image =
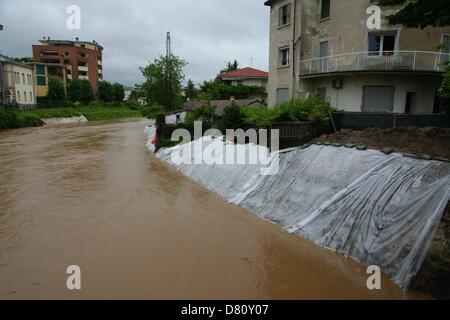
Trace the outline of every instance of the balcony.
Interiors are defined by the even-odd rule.
[[[89,71],[88,66],[78,66],[78,71],[83,72],[87,72]]]
[[[427,73],[432,72],[445,72],[445,66],[442,64],[450,59],[450,54],[445,53],[418,51],[394,51],[390,52],[383,52],[383,55],[374,55],[370,52],[364,52],[350,53],[300,61],[300,78],[316,77],[329,74],[353,72],[423,72]]]

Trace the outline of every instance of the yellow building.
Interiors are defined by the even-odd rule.
[[[47,63],[35,62],[33,64],[35,68],[36,97],[46,97],[48,93],[48,86],[49,78],[54,77],[59,78],[63,83],[67,94],[67,81],[70,76],[68,73],[70,66],[66,66],[61,64],[53,63]]]

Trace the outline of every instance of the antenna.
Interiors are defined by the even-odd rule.
[[[167,32],[166,43],[166,56],[167,58],[171,56],[172,52],[171,54],[171,36],[170,32]]]
[[[251,68],[253,68],[253,57],[251,57]]]

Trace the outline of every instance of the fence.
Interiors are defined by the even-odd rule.
[[[390,129],[404,126],[427,127],[433,127],[450,128],[450,115],[448,114],[402,114],[376,113],[346,112],[342,112],[340,113],[333,113],[333,119],[337,129],[347,129],[362,130],[368,128]]]
[[[285,122],[273,123],[271,126],[271,130],[275,129],[279,129],[280,145],[280,149],[284,149],[303,145],[319,135],[325,132],[325,131],[317,126],[315,122],[311,121],[306,121],[304,122]]]

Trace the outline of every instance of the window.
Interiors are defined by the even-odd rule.
[[[17,91],[17,101],[20,101],[21,100],[20,93],[21,92]]]
[[[37,65],[36,68],[36,73],[39,75],[45,75],[45,66],[43,65]]]
[[[368,38],[369,48],[369,55],[374,56],[389,55],[393,55],[395,50],[396,44],[396,34],[378,34],[369,34]]]
[[[281,48],[279,51],[279,66],[288,66],[289,64],[289,49],[288,47],[286,48]]]
[[[442,42],[440,51],[440,55],[439,59],[440,63],[441,64],[445,63],[450,58],[449,53],[450,55],[450,35],[447,35],[443,34],[442,37]]]
[[[317,95],[323,99],[325,102],[327,99],[327,88],[325,87],[321,87],[323,88],[318,88],[317,91]]]
[[[25,103],[27,100],[27,96],[25,90],[24,92],[24,99]]]
[[[65,52],[64,55],[67,56],[65,57],[70,56],[70,52]]]
[[[44,76],[37,76],[37,85],[40,86],[46,86],[46,77]]]
[[[25,84],[26,84],[25,79],[25,75],[26,74],[22,73],[22,83]]]
[[[33,96],[31,90],[29,93],[30,100],[32,103],[33,99]]]
[[[289,100],[289,89],[287,88],[281,88],[277,89],[277,104],[279,104],[288,100]]]
[[[330,17],[330,0],[322,0],[321,3],[321,19],[325,19]]]
[[[416,97],[416,93],[414,92],[407,92],[406,99],[405,108],[405,112],[406,114],[410,114],[415,113],[415,107]]]
[[[280,8],[279,15],[279,26],[283,26],[291,23],[291,4],[288,4]]]

